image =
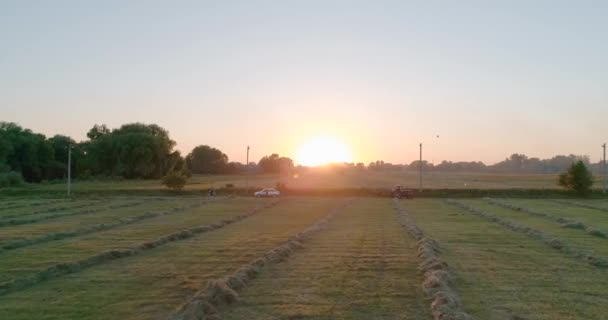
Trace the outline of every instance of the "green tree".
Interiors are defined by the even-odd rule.
[[[583,161],[579,160],[571,165],[566,171],[559,175],[558,184],[563,187],[569,190],[572,190],[581,195],[589,194],[591,191],[591,187],[593,184],[593,177],[591,173]]]
[[[186,160],[187,165],[191,172],[197,174],[214,174],[223,173],[226,168],[228,161],[228,157],[224,153],[217,149],[206,145],[202,145],[194,148],[191,153],[187,155]]]
[[[0,169],[4,171],[10,170],[21,173],[24,179],[29,182],[38,182],[44,179],[48,179],[50,175],[53,162],[54,153],[52,147],[44,135],[33,133],[30,129],[25,129],[14,123],[0,122],[0,160],[2,164]]]
[[[155,124],[148,125],[139,123],[133,123],[124,125],[117,129],[110,131],[104,126],[95,125],[87,134],[91,141],[84,146],[90,168],[93,173],[114,176],[122,176],[126,178],[158,178],[163,176],[175,166],[169,165],[179,162],[174,158],[180,155],[173,152],[175,142],[169,138],[168,131]]]
[[[167,187],[172,190],[179,191],[183,189],[186,183],[188,178],[187,175],[180,171],[173,171],[165,175],[162,179],[162,183]]]
[[[260,160],[258,164],[261,169],[263,173],[284,173],[291,172],[294,167],[293,160],[287,157],[281,157],[275,153],[269,156],[265,156]]]

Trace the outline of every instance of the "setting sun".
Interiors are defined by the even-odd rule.
[[[296,156],[296,160],[298,164],[309,166],[316,166],[330,163],[347,162],[352,162],[352,156],[350,151],[346,145],[342,141],[329,137],[318,137],[303,144],[298,150]]]

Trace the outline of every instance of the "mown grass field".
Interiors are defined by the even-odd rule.
[[[0,319],[383,319],[430,319],[451,314],[479,319],[608,319],[608,200],[497,199],[421,199],[396,201],[388,198],[288,197],[277,199],[259,199],[247,197],[127,196],[65,199],[4,198],[0,205]],[[422,243],[412,237],[412,223],[434,247],[430,253],[436,264],[425,265]]]
[[[195,175],[190,178],[185,188],[188,191],[204,191],[210,188],[223,188],[228,184],[238,188],[250,187],[255,188],[273,187],[280,182],[294,189],[312,189],[325,188],[329,189],[352,188],[391,188],[398,184],[415,188],[419,186],[419,173],[415,171],[387,171],[327,170],[317,169],[312,171],[291,175],[264,174],[206,175]],[[437,172],[423,172],[423,183],[425,188],[438,189],[490,189],[494,190],[509,189],[547,189],[552,190],[559,189],[557,182],[557,175],[551,174],[519,174],[479,173]],[[73,184],[73,193],[90,193],[110,190],[143,191],[151,192],[165,189],[158,180],[80,180],[76,179]],[[66,190],[65,180],[44,184],[32,184],[16,189],[38,193],[45,192],[61,192]],[[595,187],[600,188],[602,183],[596,182]]]

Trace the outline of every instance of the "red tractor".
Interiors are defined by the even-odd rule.
[[[413,199],[414,195],[414,190],[402,187],[404,186],[399,186],[401,185],[394,187],[392,190],[392,197],[395,198],[401,199],[402,198],[409,199]]]

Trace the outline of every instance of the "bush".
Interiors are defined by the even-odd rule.
[[[583,162],[579,160],[578,162],[572,164],[567,171],[559,175],[558,184],[566,189],[574,191],[581,195],[585,195],[591,193],[591,187],[593,184],[593,177],[591,173]]]
[[[173,171],[175,172],[171,172],[162,178],[162,183],[168,188],[173,190],[178,191],[183,189],[186,183],[188,178],[186,174],[180,171],[178,172]]]
[[[0,173],[0,188],[8,187],[19,186],[23,184],[23,178],[21,174],[17,172],[13,171],[8,171],[10,172],[6,172]]]

